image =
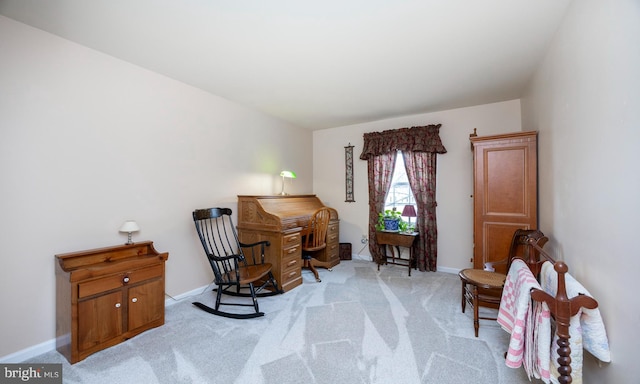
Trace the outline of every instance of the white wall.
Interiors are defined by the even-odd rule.
[[[539,68],[522,102],[524,130],[540,130],[539,158],[540,228],[552,239],[547,247],[560,259],[566,260],[572,274],[584,285],[597,300],[606,325],[612,351],[612,364],[599,368],[592,356],[585,356],[585,383],[636,383],[640,374],[640,366],[637,362],[637,344],[640,339],[640,312],[635,284],[640,268],[636,229],[633,224],[640,213],[640,154],[640,2],[636,0],[605,2],[594,0],[573,1],[544,61]]]
[[[0,358],[55,338],[54,254],[121,244],[126,241],[126,236],[117,232],[124,219],[136,219],[143,230],[134,235],[134,241],[153,240],[158,251],[171,253],[167,265],[166,290],[169,295],[176,296],[211,283],[212,276],[195,234],[190,214],[193,209],[220,205],[235,209],[237,194],[272,194],[280,191],[279,170],[294,169],[300,177],[287,189],[293,193],[312,193],[312,134],[202,91],[0,16],[0,177],[0,232],[3,238],[0,244],[0,301],[3,307],[0,319]]]
[[[352,252],[370,260],[368,247],[361,244],[362,235],[368,235],[368,197],[367,162],[358,159],[363,149],[363,133],[441,123],[440,135],[447,152],[437,157],[437,177],[438,263],[438,269],[452,272],[472,266],[473,232],[472,226],[473,204],[471,197],[473,191],[472,158],[469,137],[475,127],[479,136],[521,131],[520,100],[518,100],[410,116],[318,131],[313,133],[313,191],[326,204],[337,209],[340,217],[340,242],[352,243]],[[345,160],[344,149],[350,142],[354,147],[354,193],[356,202],[350,203],[345,202]]]

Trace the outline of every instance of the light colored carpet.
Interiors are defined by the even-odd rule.
[[[350,383],[439,383],[513,384],[529,382],[523,369],[511,369],[505,366],[503,357],[508,345],[508,335],[493,321],[481,321],[480,338],[474,338],[471,308],[463,315],[460,309],[460,282],[457,275],[438,272],[414,273],[409,278],[405,267],[383,265],[378,273],[375,263],[362,260],[343,261],[331,272],[321,269],[322,283],[316,283],[310,271],[303,271],[304,284],[283,295],[260,299],[260,309],[266,313],[264,317],[246,320],[228,319],[206,313],[191,304],[195,300],[213,307],[215,296],[211,291],[187,298],[167,307],[165,325],[146,332],[118,345],[90,356],[72,366],[55,350],[28,361],[42,363],[63,363],[64,383],[240,383],[279,383],[325,383],[329,384]]]

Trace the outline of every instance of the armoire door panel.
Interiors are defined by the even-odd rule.
[[[488,262],[494,262],[502,260],[506,258],[508,254],[514,232],[518,229],[530,229],[528,223],[516,222],[518,223],[511,223],[485,222],[483,226],[483,239],[482,243],[484,247],[482,254],[482,265]],[[494,267],[496,271],[502,273],[506,273],[506,265],[498,265]]]
[[[526,154],[524,148],[516,148],[512,149],[504,148],[486,149],[484,154],[485,158],[485,169],[484,178],[485,214],[493,214],[526,215],[528,210],[527,197],[527,189]]]
[[[474,251],[473,260],[474,268],[483,269],[486,262],[499,261],[507,256],[513,234],[518,229],[537,229],[537,132],[517,132],[509,134],[471,138],[474,155]]]

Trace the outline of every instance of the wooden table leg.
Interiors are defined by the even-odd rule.
[[[393,247],[393,245],[389,245],[390,251],[391,249],[392,259],[392,264],[395,264],[395,253]],[[399,247],[396,246],[396,248],[398,249],[398,253],[400,257],[400,252]]]

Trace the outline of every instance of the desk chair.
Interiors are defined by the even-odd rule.
[[[192,214],[198,235],[214,274],[214,281],[217,287],[213,290],[217,292],[215,307],[211,308],[199,302],[193,302],[196,306],[210,313],[221,316],[240,319],[259,317],[265,314],[259,310],[257,297],[270,296],[283,293],[278,287],[272,272],[272,264],[264,262],[265,254],[265,248],[271,244],[267,241],[262,241],[250,244],[240,243],[231,218],[232,210],[227,208],[209,208],[194,210]],[[254,313],[237,313],[221,311],[220,305],[253,307]],[[251,297],[251,303],[222,301],[222,293],[229,296],[244,297]],[[267,292],[261,292],[267,287]]]
[[[496,317],[479,316],[479,306],[497,309],[501,300],[502,292],[508,271],[514,257],[520,257],[527,260],[529,255],[522,255],[520,250],[525,249],[525,252],[529,252],[529,247],[523,247],[531,236],[537,239],[545,237],[539,230],[528,230],[518,229],[514,233],[507,258],[499,261],[486,263],[484,270],[476,269],[463,269],[458,273],[462,283],[462,296],[461,301],[462,313],[464,313],[468,302],[473,308],[474,312],[474,325],[475,337],[478,337],[480,319],[489,320],[496,320]],[[495,272],[495,266],[501,264],[506,264],[506,273]],[[547,240],[542,239],[541,248]]]
[[[330,211],[326,206],[315,211],[311,216],[308,224],[302,232],[302,252],[303,268],[310,269],[313,273],[317,282],[321,282],[318,272],[316,267],[322,267],[331,271],[331,263],[320,261],[313,257],[314,254],[326,248],[326,239],[330,216]]]

